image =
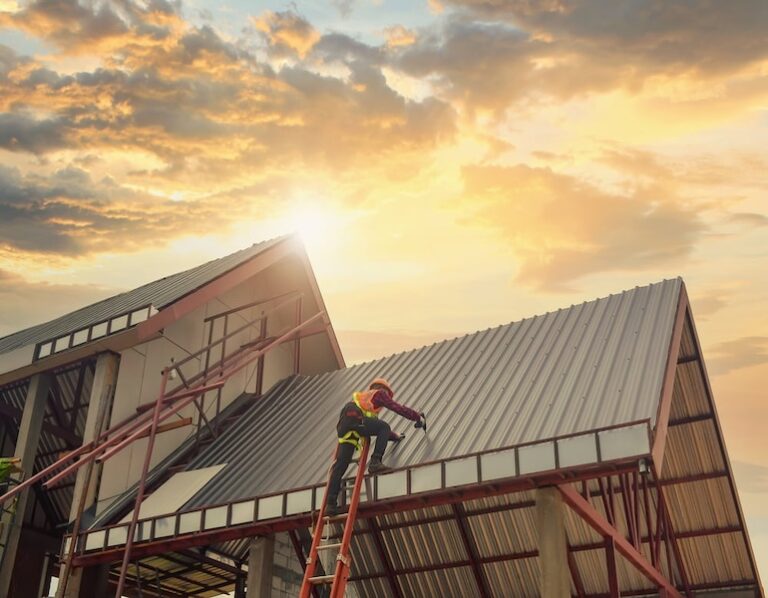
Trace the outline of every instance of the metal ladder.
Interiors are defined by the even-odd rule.
[[[312,543],[306,563],[306,567],[300,593],[300,598],[309,598],[314,587],[322,585],[331,585],[330,598],[343,598],[346,588],[351,569],[351,544],[366,468],[370,442],[366,439],[362,439],[363,444],[357,463],[358,467],[347,512],[333,517],[326,517],[325,512],[328,499],[328,483],[326,486],[318,520],[314,530]],[[323,575],[315,575],[321,551],[334,551],[338,550],[333,574]],[[344,527],[341,542],[334,541],[323,543],[323,532],[326,525],[344,521]]]

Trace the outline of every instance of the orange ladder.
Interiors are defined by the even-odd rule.
[[[351,541],[356,519],[362,486],[364,480],[369,448],[369,443],[367,439],[362,439],[363,446],[357,463],[358,468],[347,513],[340,514],[331,518],[324,515],[328,499],[328,483],[326,487],[318,520],[313,535],[313,540],[306,563],[306,567],[300,593],[300,598],[309,598],[315,586],[331,584],[330,598],[343,598],[351,568]],[[315,575],[319,558],[319,551],[332,551],[338,549],[334,573],[327,575]],[[323,543],[323,531],[326,525],[338,521],[344,521],[344,530],[340,542]],[[337,448],[334,460],[338,452]]]

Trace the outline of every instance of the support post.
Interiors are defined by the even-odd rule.
[[[48,374],[36,374],[30,380],[19,429],[14,456],[21,458],[21,466],[23,473],[13,475],[18,479],[31,476],[34,470],[34,463],[39,443],[51,379]],[[8,596],[20,537],[30,489],[29,488],[17,494],[17,500],[13,512],[3,513],[3,528],[7,529],[6,541],[0,556],[0,596]]]
[[[119,364],[119,356],[113,353],[103,353],[98,356],[83,435],[83,444],[99,437],[106,427],[116,384]],[[93,462],[77,471],[69,520],[75,527],[79,529],[81,514],[96,502],[99,475],[103,464]],[[84,569],[71,567],[67,562],[63,562],[59,576],[60,582],[56,594],[56,598],[77,598],[80,594]],[[80,531],[75,528],[74,533]]]
[[[247,589],[246,598],[270,598],[272,589],[274,550],[274,535],[256,537],[251,540],[249,546]]]
[[[536,512],[540,571],[540,598],[559,598],[570,595],[570,576],[568,564],[568,553],[564,514],[563,500],[556,487],[544,487],[536,490]]]

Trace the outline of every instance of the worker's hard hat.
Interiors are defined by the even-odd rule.
[[[386,388],[390,393],[395,394],[391,386],[387,380],[379,377],[372,380],[369,385],[369,389],[372,389],[376,385],[380,385]]]

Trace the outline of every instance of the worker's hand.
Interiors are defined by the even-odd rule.
[[[418,429],[422,428],[426,429],[426,421],[425,414],[421,411],[419,420],[414,423],[414,427]]]
[[[393,432],[392,432],[389,440],[394,443],[398,443],[405,439],[405,434],[401,434]]]

